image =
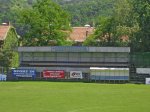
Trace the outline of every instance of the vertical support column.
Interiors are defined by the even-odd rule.
[[[19,58],[19,66],[20,66],[23,60],[23,52],[20,52],[19,55],[20,55]]]
[[[93,62],[93,54],[94,53],[90,52],[91,57],[90,55],[90,61]]]
[[[58,63],[57,56],[57,52],[53,52],[55,53],[55,56],[56,66],[57,68]]]
[[[81,55],[82,51],[81,53],[77,53],[78,55],[78,62],[81,63]]]
[[[42,52],[43,54],[43,59],[41,60],[45,61],[45,58],[44,57],[46,57],[46,53],[44,52]]]
[[[67,63],[69,63],[69,52],[67,52]]]
[[[31,53],[32,58],[32,62],[31,63],[35,62],[34,61],[34,52]]]

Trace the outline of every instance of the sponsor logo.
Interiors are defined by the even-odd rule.
[[[80,76],[80,73],[73,72],[71,75],[74,77],[76,77]]]
[[[12,72],[13,76],[20,77],[34,77],[36,75],[36,71],[31,69],[16,69],[12,70]]]
[[[82,76],[82,72],[80,71],[71,71],[70,74],[70,78],[82,78],[80,79],[84,78]]]
[[[64,71],[50,71],[47,70],[43,71],[43,77],[48,78],[65,78],[65,76]]]

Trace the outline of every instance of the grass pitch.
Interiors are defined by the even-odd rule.
[[[59,82],[61,83],[55,82],[0,82],[0,112],[149,112],[150,110],[150,86],[143,85],[117,84],[105,84],[83,83],[67,83]]]

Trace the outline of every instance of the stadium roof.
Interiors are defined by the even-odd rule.
[[[129,53],[130,51],[130,47],[87,47],[71,46],[54,46],[52,47],[18,47],[18,52],[117,52],[115,53],[120,52]]]

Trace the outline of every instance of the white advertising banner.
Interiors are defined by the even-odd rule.
[[[7,77],[8,76],[0,74],[0,81],[6,81]]]
[[[150,85],[150,78],[146,78],[146,84],[149,85]]]
[[[81,71],[70,71],[70,78],[78,78],[82,79],[83,78],[82,73]]]
[[[136,68],[136,73],[143,74],[150,74],[150,68]]]

